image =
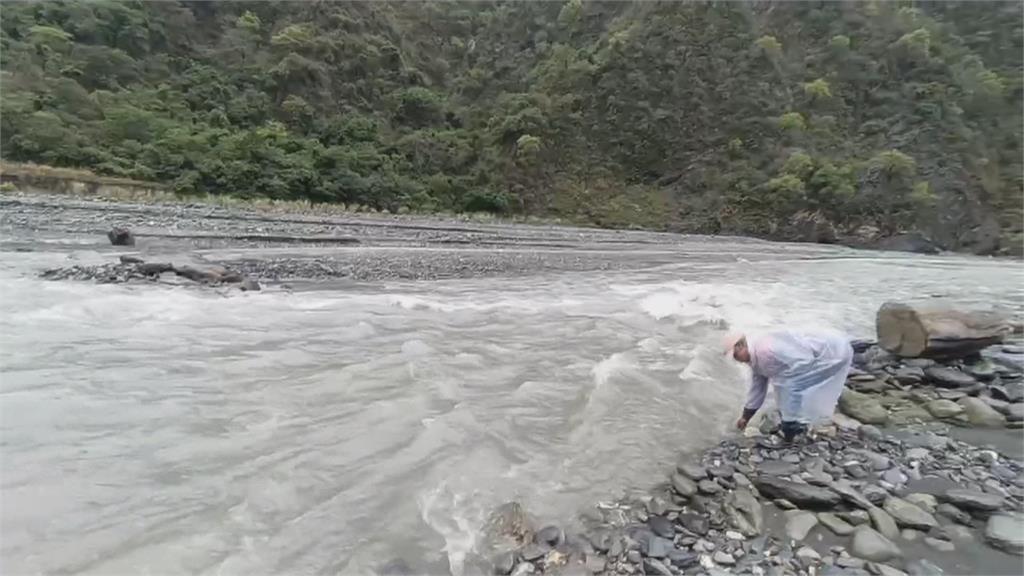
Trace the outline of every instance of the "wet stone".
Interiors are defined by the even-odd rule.
[[[564,535],[562,530],[557,526],[549,525],[536,532],[535,539],[538,543],[544,543],[550,546],[556,546],[564,540]]]
[[[689,461],[679,462],[677,466],[678,472],[693,480],[699,480],[707,477],[707,469],[700,465]]]
[[[713,561],[718,564],[723,565],[730,566],[735,564],[735,560],[732,555],[721,551],[717,551],[713,556]]]
[[[924,542],[931,548],[941,552],[953,552],[955,549],[955,545],[951,542],[930,537],[925,537]]]
[[[708,518],[703,515],[691,513],[684,513],[679,515],[678,522],[686,529],[695,534],[702,535],[707,534],[709,527],[709,523]]]
[[[706,480],[701,480],[698,484],[698,491],[704,494],[713,495],[722,492],[723,488],[713,480],[704,479]]]

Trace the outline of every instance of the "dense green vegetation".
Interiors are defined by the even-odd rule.
[[[745,233],[779,237],[834,228],[846,235],[922,230],[946,247],[988,252],[1021,246],[1022,15],[1020,2],[716,2],[351,2],[140,2],[100,0],[2,3],[2,151],[4,159],[89,168],[99,173],[167,183],[176,191],[338,202],[381,210],[495,211],[549,215],[606,226],[635,226],[708,233]]]

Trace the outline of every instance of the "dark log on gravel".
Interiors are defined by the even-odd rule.
[[[908,304],[889,302],[882,305],[876,314],[876,328],[878,342],[885,350],[904,357],[960,358],[971,355],[990,345],[1000,343],[1011,329],[1006,320],[990,313],[953,310],[943,306]]]

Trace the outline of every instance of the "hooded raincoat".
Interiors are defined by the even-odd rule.
[[[831,417],[852,363],[853,353],[849,338],[841,332],[830,330],[805,331],[783,330],[747,338],[753,377],[745,408],[752,411],[760,408],[765,398],[769,382],[774,386],[783,421],[813,424]]]

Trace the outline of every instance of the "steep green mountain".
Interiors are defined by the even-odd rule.
[[[830,240],[835,236],[869,242],[906,231],[920,231],[943,247],[985,253],[1022,250],[1022,4],[1018,2],[409,2],[133,2],[100,0],[1,3],[2,158],[92,169],[100,173],[168,183],[175,191],[339,202],[385,210],[488,211],[548,215],[596,225]]]

